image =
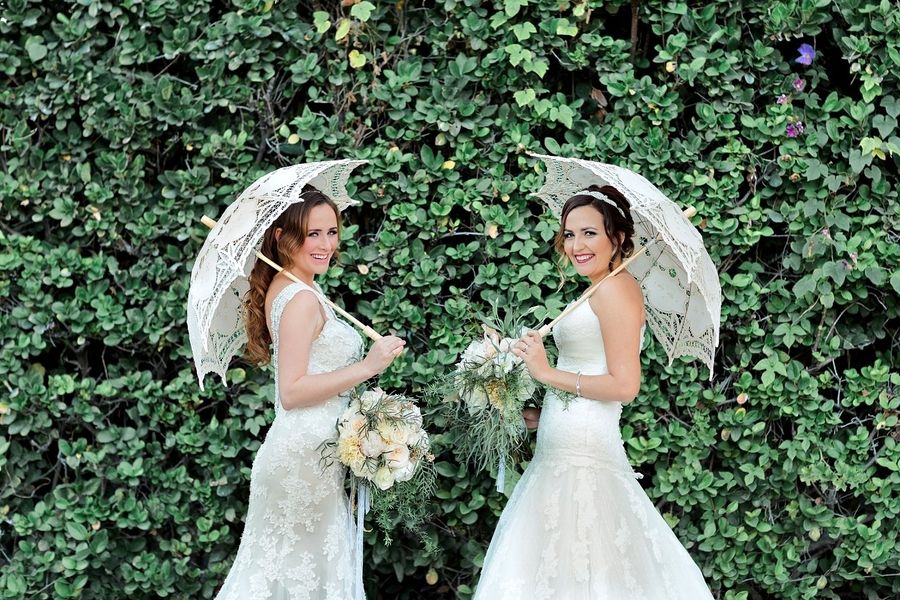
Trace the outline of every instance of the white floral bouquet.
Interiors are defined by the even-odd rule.
[[[430,512],[429,498],[434,494],[435,475],[429,437],[423,426],[422,415],[417,405],[407,397],[387,393],[378,387],[356,395],[337,421],[337,437],[323,443],[321,447],[323,463],[330,464],[336,460],[348,468],[351,482],[351,498],[355,496],[357,517],[357,554],[361,553],[363,521],[371,506],[378,524],[385,536],[385,543],[390,543],[393,525],[398,519],[414,533]]]
[[[413,402],[402,396],[388,394],[379,388],[364,392],[351,402],[337,422],[338,437],[334,445],[336,459],[348,468],[356,478],[370,482],[383,491],[389,490],[394,484],[411,480],[422,462],[434,460],[429,451],[429,438],[423,427],[421,411]]]
[[[527,433],[521,412],[538,388],[521,359],[510,351],[519,338],[503,337],[496,329],[483,325],[484,338],[471,342],[463,352],[449,380],[449,394],[443,394],[457,406],[457,446],[470,461],[481,469],[497,464],[497,488],[503,490],[506,464],[522,444]]]

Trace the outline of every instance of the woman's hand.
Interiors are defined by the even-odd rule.
[[[537,331],[528,331],[513,345],[512,352],[523,360],[526,366],[534,379],[543,383],[546,375],[551,369],[541,337]]]
[[[374,342],[362,363],[373,375],[377,375],[383,372],[403,350],[406,342],[397,336],[389,335],[381,338]]]
[[[541,411],[542,410],[538,408],[529,407],[524,409],[522,413],[527,429],[534,430],[538,428]]]

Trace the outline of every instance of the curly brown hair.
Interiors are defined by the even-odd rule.
[[[633,238],[635,231],[634,224],[630,211],[630,203],[624,195],[614,187],[609,185],[600,186],[592,184],[586,191],[600,192],[612,200],[623,211],[624,216],[612,206],[601,200],[592,196],[584,194],[577,194],[569,198],[564,204],[560,220],[560,227],[555,237],[554,246],[559,255],[558,266],[561,275],[565,280],[564,267],[567,259],[564,248],[565,242],[565,226],[566,220],[571,211],[582,206],[591,206],[603,215],[605,233],[612,244],[614,249],[609,262],[609,270],[612,271],[616,262],[631,255],[634,250]],[[623,240],[619,238],[624,234]]]
[[[312,186],[305,186],[301,194],[303,201],[292,204],[283,212],[267,230],[263,236],[260,252],[284,268],[289,269],[294,252],[304,244],[308,231],[309,213],[315,206],[328,205],[334,210],[338,224],[338,234],[340,234],[340,213],[334,202],[324,194]],[[250,363],[258,366],[265,365],[271,358],[270,345],[272,340],[265,312],[266,294],[277,271],[262,260],[257,260],[248,278],[250,287],[244,298],[244,311],[247,342],[245,357]],[[283,231],[276,241],[275,232],[279,227]]]

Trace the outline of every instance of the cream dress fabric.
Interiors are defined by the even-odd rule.
[[[348,600],[355,597],[354,581],[353,532],[344,485],[345,468],[337,463],[323,469],[318,448],[322,441],[336,436],[336,421],[348,404],[348,396],[337,396],[311,408],[284,410],[281,404],[276,388],[275,403],[276,417],[253,462],[248,513],[236,558],[216,600]],[[359,360],[363,343],[358,333],[326,307],[327,320],[311,348],[308,373],[313,374],[334,371]],[[279,355],[278,329],[285,306],[302,291],[311,291],[307,285],[294,283],[284,288],[273,301],[272,314],[275,377],[277,382],[279,362],[291,359]]]

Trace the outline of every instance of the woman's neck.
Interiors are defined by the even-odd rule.
[[[620,259],[615,263],[613,263],[613,267],[612,271],[608,268],[596,273],[590,275],[589,278],[591,282],[591,286],[596,284],[607,277],[616,269],[623,263]]]
[[[283,271],[276,276],[282,276],[292,281],[293,281],[286,273],[290,273],[296,277],[301,281],[310,287],[314,287],[315,282],[315,278],[314,274],[305,272],[297,269],[293,269],[290,267],[285,267]]]

